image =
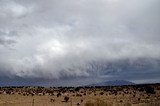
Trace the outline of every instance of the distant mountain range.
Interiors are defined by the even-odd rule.
[[[91,86],[115,86],[128,85],[135,85],[135,83],[129,81],[123,80],[113,80],[115,81],[110,81],[102,82],[94,84],[88,85]]]

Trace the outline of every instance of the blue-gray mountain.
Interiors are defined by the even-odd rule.
[[[116,86],[129,85],[134,85],[135,83],[129,81],[123,80],[117,80],[113,81],[109,81],[97,83],[96,84],[92,84],[89,86]]]

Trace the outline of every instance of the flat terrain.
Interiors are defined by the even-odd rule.
[[[137,85],[123,86],[103,87],[47,87],[49,88],[41,87],[0,87],[0,106],[160,106],[160,84],[149,84],[147,85]]]

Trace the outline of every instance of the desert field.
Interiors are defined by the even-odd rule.
[[[125,86],[121,86],[93,87],[22,87],[24,86],[18,87],[0,87],[0,106],[160,106],[160,84],[148,84],[144,85],[135,85]]]

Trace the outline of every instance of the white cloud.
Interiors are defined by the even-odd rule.
[[[0,57],[7,57],[0,59],[1,64],[5,64],[9,67],[12,74],[23,77],[35,77],[58,78],[65,76],[92,76],[92,70],[88,69],[90,63],[94,61],[100,62],[105,61],[110,61],[141,58],[146,58],[159,59],[160,55],[159,40],[160,40],[159,31],[160,26],[159,2],[158,0],[133,0],[129,1],[125,0],[82,0],[78,1],[72,0],[65,1],[51,0],[34,0],[36,1],[29,0],[27,1],[23,0],[19,1],[15,0],[11,1],[7,0],[0,0],[0,45],[1,43],[0,51],[2,51]],[[15,42],[13,47],[10,47],[15,50],[9,50],[4,44],[12,45],[4,39],[6,38]]]

